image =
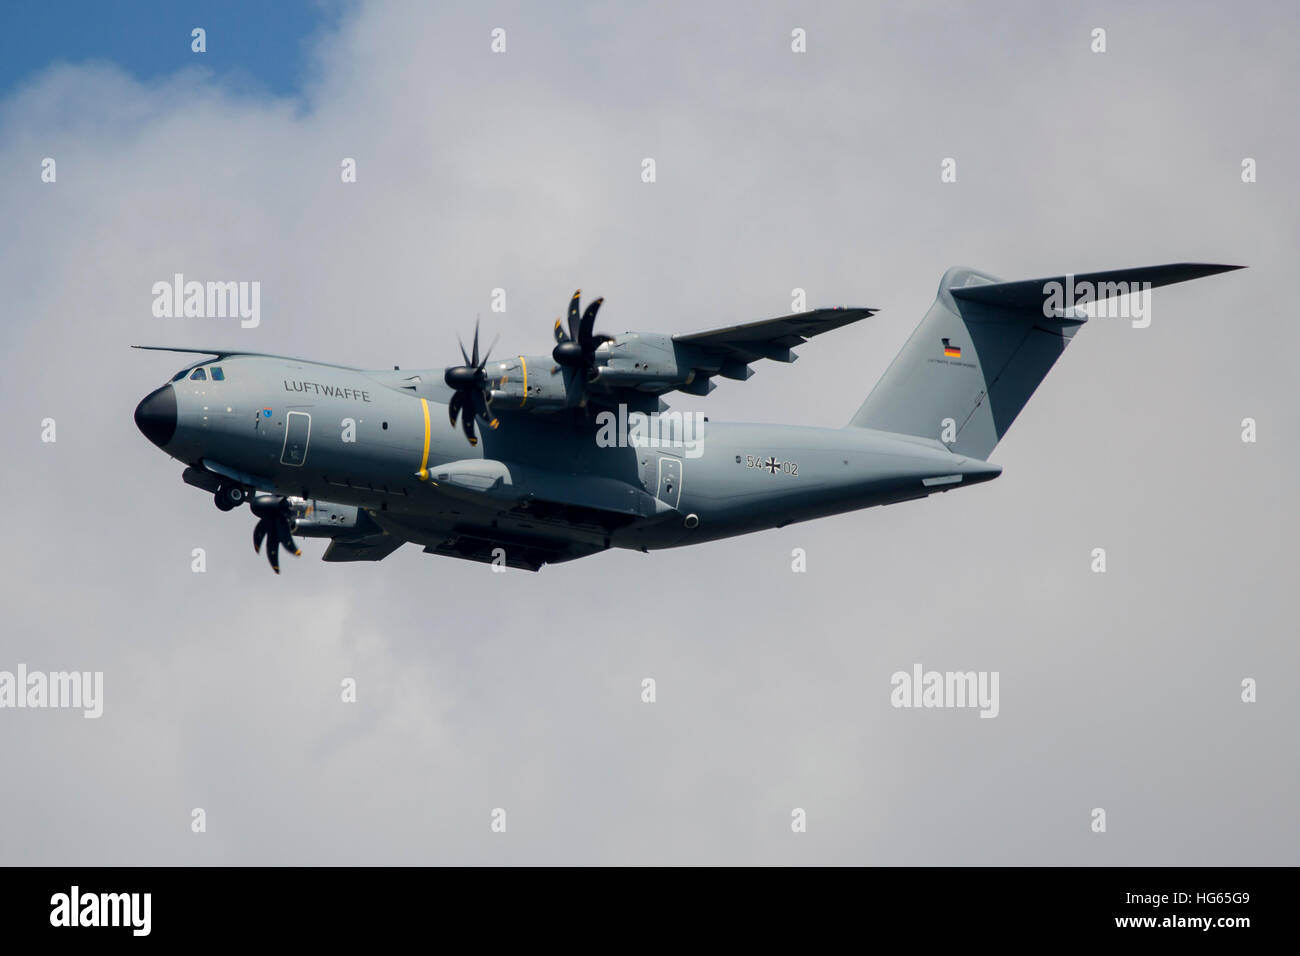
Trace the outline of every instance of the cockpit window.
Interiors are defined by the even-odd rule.
[[[201,367],[194,370],[194,371],[190,376],[190,380],[195,381],[206,381],[207,377],[206,370]]]
[[[180,380],[186,377],[189,373],[190,369],[186,368],[181,370],[176,373],[170,381],[175,382]]]
[[[224,381],[224,370],[219,366],[211,366],[211,376],[214,381]]]

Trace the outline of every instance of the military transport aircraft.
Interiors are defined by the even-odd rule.
[[[1087,303],[1235,269],[1226,265],[1177,264],[1012,282],[960,266],[944,274],[933,306],[858,411],[843,428],[718,423],[669,411],[661,396],[674,390],[703,396],[715,388],[714,377],[746,380],[757,360],[794,361],[793,346],[874,314],[870,308],[827,308],[691,334],[595,332],[599,298],[583,312],[575,292],[564,324],[556,320],[552,353],[495,359],[479,351],[478,327],[461,365],[444,369],[375,371],[242,351],[139,346],[211,356],[186,367],[140,402],[134,420],[151,442],[185,465],[183,480],[212,494],[223,512],[247,502],[257,518],[252,540],[278,574],[280,545],[299,555],[292,535],[329,538],[326,561],[378,561],[409,541],[432,553],[534,570],[615,547],[647,551],[699,543],[882,504],[915,499],[996,478],[1002,469],[986,459],[1089,314]]]

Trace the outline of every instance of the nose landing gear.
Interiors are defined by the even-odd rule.
[[[241,485],[233,484],[221,484],[214,495],[214,502],[217,508],[224,512],[229,511],[242,504],[247,500],[247,493]]]

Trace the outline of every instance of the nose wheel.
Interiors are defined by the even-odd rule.
[[[214,494],[214,503],[219,510],[226,512],[235,508],[247,501],[247,494],[242,486],[222,484]]]

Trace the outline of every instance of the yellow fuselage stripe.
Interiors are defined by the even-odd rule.
[[[520,407],[522,408],[527,398],[527,370],[526,361],[523,356],[519,356],[523,372],[523,396],[521,399]]]
[[[423,412],[424,424],[424,440],[422,458],[420,469],[421,474],[427,472],[428,459],[429,455],[431,434],[430,420],[428,403],[427,399],[421,398]]]

